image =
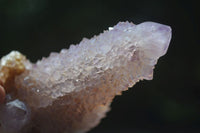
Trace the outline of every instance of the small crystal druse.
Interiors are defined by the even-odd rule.
[[[137,25],[127,22],[120,22],[120,23],[101,34],[90,39],[85,38],[77,45],[71,45],[69,49],[64,49],[59,53],[51,53],[48,58],[44,58],[35,64],[30,63],[23,55],[16,51],[2,58],[0,64],[0,102],[2,103],[0,106],[0,133],[58,133],[83,133],[96,126],[105,115],[108,110],[113,98],[134,85],[138,81],[143,79],[150,80],[153,78],[153,72],[154,66],[157,62],[158,58],[165,54],[169,45],[171,37],[171,27],[153,22],[145,22]]]

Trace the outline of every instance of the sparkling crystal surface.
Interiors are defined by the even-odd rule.
[[[15,78],[15,86],[18,93],[17,98],[24,102],[31,110],[31,129],[23,128],[27,132],[31,132],[32,127],[33,129],[41,133],[45,133],[50,131],[56,133],[80,133],[85,132],[97,125],[109,109],[110,104],[115,95],[119,95],[140,80],[145,79],[150,81],[153,77],[153,72],[154,66],[157,62],[158,58],[165,54],[169,45],[171,37],[171,28],[168,26],[152,22],[145,22],[137,25],[127,22],[121,22],[103,33],[90,39],[85,38],[77,45],[71,45],[69,49],[64,49],[59,53],[51,53],[48,58],[44,58],[35,64],[27,64],[29,65],[24,72]]]

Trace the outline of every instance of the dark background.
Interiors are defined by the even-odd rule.
[[[200,44],[200,31],[198,11],[199,5],[197,2],[190,0],[186,1],[180,0],[173,1],[165,0],[129,0],[131,1],[123,0],[98,1],[92,0],[77,1],[57,0],[0,0],[0,56],[7,54],[13,50],[17,50],[23,53],[33,62],[40,59],[44,56],[48,56],[50,52],[54,51],[58,52],[63,48],[68,48],[70,44],[76,44],[80,42],[83,37],[89,38],[116,24],[120,21],[130,21],[137,24],[146,21],[153,21],[169,25],[173,28],[173,37],[167,54],[159,60],[155,70],[153,81],[143,81],[138,83],[132,88],[121,96],[116,97],[112,105],[112,109],[98,127],[94,128],[90,133],[98,133],[102,132],[107,133],[111,132],[120,133],[138,132],[142,133],[151,132],[196,132],[200,131]]]

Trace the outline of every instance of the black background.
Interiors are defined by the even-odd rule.
[[[53,0],[0,0],[0,56],[7,54],[13,50],[17,50],[23,53],[33,62],[47,56],[53,51],[59,52],[63,48],[68,48],[70,44],[76,44],[80,42],[83,37],[89,38],[116,24],[120,21],[130,21],[137,24],[146,21],[153,21],[169,25],[172,27],[173,32],[171,44],[166,55],[160,59],[154,72],[154,79],[151,81],[143,81],[138,83],[132,88],[121,96],[116,97],[112,105],[112,109],[102,121],[99,126],[90,131],[90,133],[98,133],[102,132],[106,133],[115,132],[115,133],[132,132],[144,133],[149,132],[200,132],[200,41],[199,34],[200,36],[199,16],[198,12],[200,7],[198,1],[186,0],[176,0],[172,1],[166,0],[114,0],[106,1],[85,0],[81,1]]]

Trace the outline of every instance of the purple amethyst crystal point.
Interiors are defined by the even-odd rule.
[[[153,78],[153,70],[157,60],[167,52],[171,37],[171,28],[168,26],[152,22],[145,22],[137,25],[127,22],[120,22],[115,26],[110,28],[99,35],[89,39],[84,38],[78,45],[71,45],[69,49],[64,49],[59,53],[53,53],[47,58],[42,59],[35,64],[31,63],[18,53],[16,52],[3,58],[0,63],[0,71],[0,82],[2,79],[2,89],[8,88],[5,83],[8,79],[12,80],[14,79],[12,87],[15,88],[15,93],[12,93],[12,97],[10,101],[16,101],[9,103],[5,102],[4,109],[8,109],[9,111],[0,111],[0,116],[4,116],[0,120],[1,125],[0,130],[1,132],[6,133],[6,128],[14,127],[18,130],[11,130],[15,133],[22,133],[20,132],[31,133],[35,132],[42,133],[52,132],[55,133],[83,133],[98,125],[101,119],[105,116],[114,97],[121,94],[121,92],[126,90],[140,80],[144,79],[149,80]],[[13,125],[13,121],[17,120],[21,120],[18,124],[17,128]],[[9,64],[16,64],[15,68],[10,67],[5,65],[5,61]],[[18,54],[20,58],[10,61],[10,59],[16,57],[12,55]],[[9,69],[13,73],[7,73]],[[14,116],[12,112],[17,112]],[[20,73],[16,73],[20,70]],[[6,92],[11,93],[12,91]]]
[[[152,22],[145,22],[138,25],[139,32],[142,38],[142,36],[146,36],[146,39],[141,39],[145,42],[142,44],[147,44],[143,47],[149,48],[150,56],[154,57],[154,56],[158,58],[166,53],[171,39],[171,29],[170,27],[165,25]]]

